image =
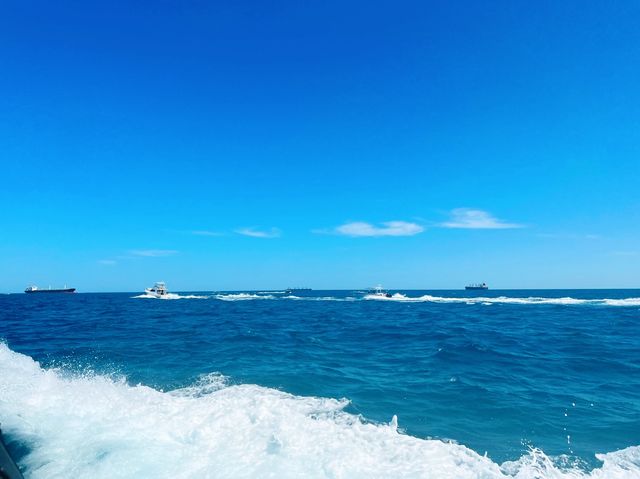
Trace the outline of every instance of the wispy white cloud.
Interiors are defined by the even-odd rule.
[[[164,257],[174,255],[178,253],[178,251],[174,250],[149,249],[145,250],[132,250],[128,252],[133,256],[146,257]]]
[[[477,229],[501,229],[520,228],[524,225],[513,223],[509,223],[496,218],[488,212],[482,210],[469,208],[458,208],[451,211],[451,217],[449,221],[440,224],[441,227],[450,228]]]
[[[201,236],[208,236],[213,237],[222,236],[225,234],[223,233],[214,231],[202,230],[195,230],[190,232],[192,235]]]
[[[424,227],[416,223],[401,221],[388,221],[380,224],[379,226],[365,222],[352,222],[343,224],[327,232],[341,235],[355,237],[406,236],[412,236],[420,233],[424,231]],[[314,231],[317,233],[325,233],[325,231]]]
[[[272,228],[268,230],[260,230],[253,228],[242,228],[235,230],[235,233],[242,235],[257,238],[276,238],[281,236],[281,231],[277,228]]]
[[[583,234],[561,233],[540,233],[536,235],[541,238],[556,239],[580,239],[597,240],[603,238],[599,235],[595,234]]]
[[[117,261],[110,259],[101,259],[103,260],[98,260],[98,263],[104,265],[113,265],[117,264]]]

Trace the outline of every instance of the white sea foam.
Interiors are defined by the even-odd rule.
[[[353,297],[348,297],[340,298],[329,296],[322,297],[316,296],[309,296],[301,297],[293,295],[289,295],[282,298],[283,299],[297,300],[304,301],[336,301],[340,302],[349,301],[354,301],[357,299]]]
[[[501,304],[540,305],[546,304],[565,305],[581,305],[629,307],[640,306],[640,298],[608,299],[580,299],[569,297],[552,298],[542,297],[508,297],[504,296],[494,297],[445,297],[429,295],[411,297],[401,293],[396,293],[389,297],[371,294],[367,294],[360,298],[350,297],[316,296],[298,296],[294,295],[276,296],[286,293],[277,291],[269,292],[264,291],[255,293],[219,293],[211,296],[193,295],[182,295],[170,293],[160,298],[149,294],[136,295],[132,298],[155,299],[206,299],[211,298],[226,301],[269,300],[327,301],[355,301],[359,299],[367,300],[421,303],[425,302],[438,303],[454,303],[471,305],[480,304],[484,305]]]
[[[640,298],[610,299],[578,299],[570,297],[551,298],[543,297],[508,297],[504,296],[494,297],[445,297],[426,295],[415,297],[407,296],[403,294],[397,293],[390,297],[380,296],[369,294],[362,299],[371,300],[410,302],[458,303],[463,304],[481,304],[485,305],[496,304],[511,304],[534,305],[546,304],[565,305],[590,305],[613,306],[640,306]]]
[[[640,479],[640,447],[636,446],[597,456],[604,464],[589,473],[575,469],[560,469],[541,451],[535,450],[516,461],[499,465],[461,445],[415,438],[398,432],[395,418],[388,424],[372,424],[344,411],[347,400],[295,396],[276,390],[253,385],[230,386],[219,374],[206,377],[191,387],[165,393],[142,385],[128,385],[125,380],[96,375],[74,375],[61,370],[43,368],[29,357],[10,350],[6,344],[0,344],[0,416],[5,434],[26,444],[30,451],[21,461],[27,479],[198,478],[406,478],[474,478],[563,479],[567,478]]]
[[[243,293],[236,293],[234,294],[231,293],[227,294],[218,294],[214,296],[217,299],[225,301],[234,301],[255,300],[276,299],[276,297],[272,295],[261,294]]]
[[[390,296],[381,295],[377,294],[367,294],[362,298],[365,300],[369,300],[392,301],[418,301],[420,298],[410,298],[403,294],[399,293],[395,293],[394,295]]]
[[[159,299],[164,300],[187,299],[208,299],[210,296],[196,295],[181,295],[172,293],[168,293],[160,297],[156,296],[156,295],[144,293],[131,298],[142,299]]]
[[[628,298],[624,299],[603,299],[604,304],[612,306],[640,306],[640,298]]]

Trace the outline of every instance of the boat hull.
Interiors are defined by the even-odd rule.
[[[74,288],[66,288],[64,289],[46,289],[26,290],[25,292],[26,294],[45,293],[75,293],[76,289]]]
[[[158,298],[162,298],[167,296],[168,294],[169,293],[165,290],[158,290],[151,288],[146,288],[145,290],[145,294],[151,296]]]
[[[22,474],[11,456],[6,448],[3,438],[1,429],[0,432],[0,477],[8,479],[24,479]]]
[[[144,293],[148,296],[151,296],[157,298],[161,298],[166,296],[166,294],[161,294],[154,292],[146,292]]]
[[[486,290],[489,288],[487,287],[480,287],[466,286],[465,289],[468,290]]]

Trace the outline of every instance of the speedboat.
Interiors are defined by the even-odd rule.
[[[166,296],[168,293],[166,286],[164,282],[156,282],[153,287],[145,289],[145,294],[153,296],[157,298],[161,298]]]
[[[371,296],[383,298],[391,298],[392,296],[391,294],[383,289],[381,285],[377,285],[369,295]]]

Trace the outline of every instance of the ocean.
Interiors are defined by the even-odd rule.
[[[506,478],[640,478],[640,290],[493,290],[487,291],[392,291],[393,297],[375,299],[364,291],[313,291],[288,294],[284,291],[186,292],[156,300],[136,293],[33,295],[0,295],[0,420],[8,445],[27,478]]]

